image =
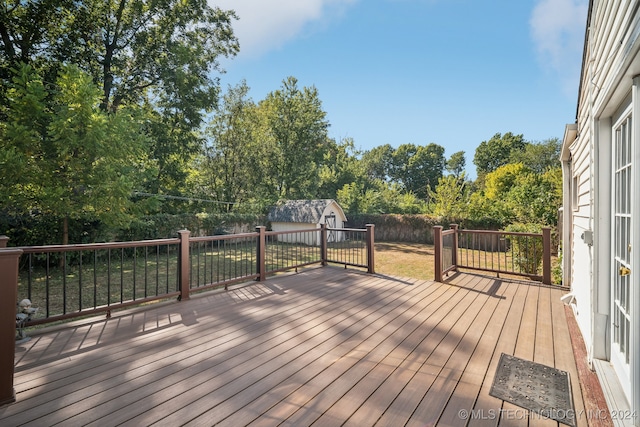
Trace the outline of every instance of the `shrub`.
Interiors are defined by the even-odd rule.
[[[518,265],[521,271],[528,274],[537,274],[541,265],[543,256],[543,243],[542,238],[525,236],[514,236],[509,240],[512,246],[512,250],[514,262]],[[533,233],[541,233],[541,226],[537,224],[511,224],[504,230],[508,232]]]

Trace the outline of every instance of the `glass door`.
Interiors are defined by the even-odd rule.
[[[614,190],[613,217],[613,266],[611,286],[612,303],[611,320],[611,361],[628,398],[630,399],[630,372],[629,363],[630,359],[631,311],[630,285],[632,280],[631,261],[631,239],[633,230],[632,211],[632,120],[630,111],[619,120],[614,128],[613,179]]]

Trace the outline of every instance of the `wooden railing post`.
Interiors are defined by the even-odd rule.
[[[189,241],[190,231],[185,229],[178,231],[180,242],[179,257],[178,261],[179,271],[179,290],[181,293],[179,300],[187,300],[191,297],[189,296],[190,284],[190,246]]]
[[[4,235],[0,235],[0,248],[6,248],[7,246],[7,242],[9,241],[9,237],[8,237]]]
[[[23,251],[20,249],[0,249],[0,293],[0,346],[3,350],[0,353],[0,406],[15,401],[15,393],[13,385],[14,378],[14,372],[16,336],[16,313],[18,278],[19,262],[20,257]]]
[[[442,282],[443,278],[442,267],[442,257],[443,245],[442,232],[443,226],[433,226],[434,238],[434,255],[435,260],[434,271],[434,280],[437,282]]]
[[[458,263],[457,261],[458,247],[458,224],[450,224],[450,228],[454,231],[453,235],[452,254],[452,264],[455,268],[455,271],[457,271],[457,267]]]
[[[256,263],[256,274],[258,275],[257,280],[262,281],[266,280],[266,262],[265,258],[266,250],[266,226],[256,226],[256,232],[258,233],[256,254],[257,258]]]
[[[551,285],[551,227],[542,227],[543,245],[543,284]]]
[[[366,234],[367,256],[367,267],[368,273],[373,274],[375,273],[375,255],[374,257],[375,251],[374,243],[375,225],[373,224],[366,224]]]
[[[321,259],[321,265],[326,267],[327,263],[328,255],[327,240],[328,236],[326,223],[320,224],[321,228],[320,235],[321,235],[320,239]]]

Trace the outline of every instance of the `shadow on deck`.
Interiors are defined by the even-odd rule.
[[[587,425],[579,382],[563,305],[560,300],[563,290],[532,282],[512,281],[465,273],[455,274],[445,283],[392,278],[324,266],[240,286],[232,289],[194,296],[191,300],[118,313],[112,319],[70,324],[31,332],[32,340],[16,347],[15,386],[18,402],[0,408],[0,425],[7,426],[28,424],[39,425],[195,425],[338,425],[371,426],[559,425],[488,395],[501,352],[570,372],[578,427]]]

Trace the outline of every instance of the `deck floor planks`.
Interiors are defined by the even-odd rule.
[[[445,285],[448,300],[437,308],[433,313],[421,312],[418,319],[419,324],[414,328],[398,330],[400,342],[385,348],[376,349],[379,354],[364,353],[358,361],[349,368],[351,381],[345,383],[336,381],[328,385],[320,385],[314,398],[305,404],[326,410],[322,413],[314,414],[319,417],[314,420],[299,419],[300,413],[296,414],[285,421],[287,425],[306,424],[312,421],[324,425],[334,425],[337,419],[347,419],[380,384],[386,380],[393,371],[390,361],[400,362],[412,354],[424,354],[418,346],[430,338],[436,338],[429,333],[452,311],[463,292]],[[391,335],[391,344],[397,339]],[[370,374],[378,368],[377,375]],[[405,339],[400,341],[403,334]]]
[[[465,372],[468,372],[468,381],[474,381],[475,374],[471,370],[467,371],[473,355],[477,349],[494,314],[500,299],[488,293],[478,297],[484,299],[484,303],[479,312],[466,329],[459,328],[459,333],[462,337],[456,348],[447,361],[442,372],[450,371],[448,376],[439,376],[434,385],[430,388],[408,424],[409,426],[434,425],[438,422],[445,408],[449,405],[450,399]],[[464,425],[466,420],[462,420],[456,412],[451,419],[446,419],[441,422],[446,425],[453,420],[453,425]],[[495,347],[495,342],[488,342],[489,347]],[[489,290],[494,290],[493,286],[489,286]],[[466,317],[470,313],[465,313]]]
[[[319,316],[308,319],[302,318],[302,323],[291,328],[274,336],[262,333],[239,340],[239,346],[232,342],[223,350],[212,353],[203,352],[197,363],[192,363],[182,370],[178,367],[162,363],[162,369],[169,372],[153,382],[154,387],[149,387],[150,382],[124,384],[118,392],[116,398],[92,408],[92,414],[79,414],[76,418],[85,415],[95,419],[108,416],[110,420],[125,421],[140,412],[144,416],[158,417],[176,410],[180,410],[186,393],[191,393],[206,396],[206,389],[214,384],[227,384],[246,380],[247,374],[259,368],[263,368],[264,363],[272,359],[277,359],[282,353],[289,352],[304,351],[304,347],[288,346],[287,340],[306,342],[301,336],[315,328],[318,333],[326,333],[313,323],[314,319],[328,320],[332,316],[321,307],[314,307]],[[353,300],[342,297],[342,303],[349,307],[357,307],[364,302],[359,299]],[[339,317],[330,320],[336,323],[345,320]],[[265,339],[263,343],[256,345],[255,340]],[[385,294],[393,295],[393,290],[387,290]],[[171,394],[164,392],[165,389],[171,389]],[[135,385],[134,391],[127,390]],[[99,401],[107,400],[97,396]],[[136,401],[135,406],[129,404]],[[114,394],[112,389],[110,394]],[[342,295],[347,296],[346,292]]]
[[[433,319],[438,322],[426,322],[424,332],[419,334],[416,346],[397,363],[394,363],[395,354],[391,356],[387,362],[393,367],[392,373],[381,383],[375,389],[368,397],[347,420],[345,426],[359,426],[374,425],[392,403],[396,397],[415,375],[419,373],[419,369],[425,357],[427,357],[434,351],[438,341],[438,333],[434,331],[442,318]],[[465,276],[464,281],[456,284],[460,286],[471,286],[472,276]],[[435,365],[430,367],[431,371],[427,373],[433,381],[437,372]],[[442,313],[449,313],[448,306],[442,306]],[[451,290],[457,290],[455,286],[451,286]],[[458,301],[451,300],[450,304]]]
[[[308,383],[313,381],[318,375],[322,374],[324,378],[335,378],[343,374],[345,369],[340,367],[340,360],[347,359],[355,363],[362,357],[367,357],[366,347],[378,344],[373,338],[363,337],[368,341],[360,340],[348,340],[329,353],[320,357],[285,380],[294,387],[290,387],[277,385],[274,390],[264,393],[252,402],[247,402],[242,411],[237,411],[220,423],[221,426],[228,425],[232,426],[248,424],[266,412],[271,410],[271,414],[266,416],[265,419],[283,418],[284,413],[280,412],[276,417],[274,408],[293,395],[297,398],[306,396],[310,393]],[[374,333],[379,334],[381,339],[386,339],[384,331],[389,329],[389,337],[401,330],[409,321],[403,318],[410,315],[419,309],[419,303],[427,297],[431,305],[436,305],[446,297],[444,288],[431,284],[432,289],[430,293],[415,294],[411,301],[416,303],[406,311],[396,313],[397,317]],[[415,285],[424,288],[428,283],[422,282]],[[300,406],[294,405],[292,412]],[[288,401],[284,406],[291,405]]]
[[[93,378],[99,380],[92,383],[98,391],[102,391],[106,385],[103,381],[109,381],[110,376],[124,385],[124,387],[129,388],[129,386],[117,375],[118,371],[108,370],[104,372],[107,378]],[[177,352],[180,347],[175,345],[174,341],[165,344],[168,349],[166,355],[160,352],[160,359],[156,357],[156,361],[161,359],[165,365],[172,366],[168,362],[172,361],[165,358],[166,356],[170,356],[172,352]],[[135,363],[139,364],[140,369],[155,373],[151,365],[145,361],[139,362],[140,358],[136,357]],[[204,344],[196,345],[189,347],[185,350],[180,350],[179,353],[190,352],[192,353],[198,350],[199,347],[205,345],[212,347],[215,342],[209,342]],[[213,330],[207,329],[207,333],[216,335],[216,340],[225,340],[225,335],[219,336],[219,332],[215,327]],[[123,370],[122,375],[130,376],[131,366],[124,366],[120,365],[119,368]],[[265,317],[263,316],[251,321],[257,325],[264,325],[268,324],[261,320]],[[86,397],[88,390],[80,390],[79,397]],[[252,343],[255,341],[241,337],[235,337],[248,343]],[[310,308],[310,310],[316,311],[322,309],[322,306],[318,307],[317,305]],[[162,347],[153,347],[153,342],[152,344],[151,350],[158,350]],[[262,330],[258,330],[255,335],[263,335]],[[366,291],[360,288],[357,293],[366,293]],[[78,381],[80,378],[74,378],[74,381]],[[67,394],[64,399],[71,397]],[[24,403],[34,403],[32,402],[28,402],[20,401]],[[287,319],[283,324],[289,321]],[[349,301],[348,298],[345,303]],[[344,291],[340,291],[346,294]],[[275,325],[277,328],[278,324]]]
[[[554,350],[556,367],[569,372],[571,384],[574,409],[576,412],[576,421],[577,427],[587,427],[589,421],[585,410],[585,406],[582,395],[581,386],[579,382],[578,369],[573,354],[566,351],[567,348],[571,348],[571,339],[567,322],[565,309],[565,305],[560,299],[563,293],[561,291],[553,290],[551,300],[551,311],[554,335]]]
[[[263,420],[259,420],[251,425],[269,425],[263,421],[273,418],[285,419],[307,405],[311,399],[319,394],[322,390],[333,382],[334,375],[326,376],[320,377],[314,379],[304,385],[296,395],[289,396],[277,405],[269,410]],[[437,304],[441,299],[445,299],[434,311],[427,316],[426,323],[426,330],[431,331],[432,327],[428,326],[437,324],[448,312],[448,308],[454,305],[455,301],[453,297],[456,291],[442,284],[437,284],[441,293],[433,302]],[[338,370],[339,366],[333,369]],[[412,353],[417,356],[417,352]]]
[[[276,277],[263,282],[129,314],[38,335],[16,355],[16,379],[17,403],[0,408],[0,425],[52,425],[57,422],[67,425],[145,425],[155,421],[162,425],[210,425],[223,419],[225,425],[244,425],[255,419],[255,425],[297,425],[315,422],[319,425],[389,425],[385,420],[402,420],[415,411],[415,420],[428,425],[461,425],[454,409],[475,399],[474,407],[499,408],[502,402],[487,395],[501,351],[571,371],[574,395],[580,391],[570,344],[559,290],[540,287],[532,282],[502,280],[498,287],[494,278],[464,273],[444,284],[409,281],[361,274],[330,267],[306,270],[296,275]],[[502,425],[513,425],[513,420],[501,420]]]
[[[230,398],[237,395],[239,399],[245,400],[249,394],[245,390],[256,383],[263,381],[270,383],[274,380],[274,376],[288,376],[289,370],[295,370],[295,366],[292,362],[306,356],[314,357],[314,354],[324,354],[345,339],[341,334],[345,331],[351,335],[359,332],[368,327],[378,328],[375,322],[388,316],[392,316],[395,309],[403,303],[405,294],[400,295],[396,292],[387,297],[388,301],[381,299],[374,304],[350,314],[329,312],[326,319],[320,324],[312,324],[319,332],[317,336],[307,337],[296,345],[292,345],[287,351],[278,357],[272,357],[265,353],[265,362],[259,365],[261,376],[255,379],[251,376],[234,374],[233,372],[223,374],[230,377],[230,381],[224,383],[219,386],[209,383],[204,391],[211,393],[215,390],[215,397],[191,402],[175,411],[171,412],[162,422],[170,422],[174,419],[184,422],[194,417],[199,416]],[[144,414],[132,421],[146,423],[149,416],[158,417],[157,413],[152,414]],[[169,409],[163,405],[161,412]],[[369,311],[373,312],[374,316],[367,315]],[[263,393],[258,387],[257,393]],[[205,396],[206,392],[199,395]]]
[[[423,364],[426,356],[433,356],[436,351],[446,345],[447,345],[446,338],[452,326],[451,319],[456,318],[463,310],[471,305],[475,296],[466,289],[457,289],[454,295],[451,299],[454,304],[452,309],[448,311],[448,307],[440,311],[438,322],[434,327],[428,328],[429,332],[423,339],[420,344],[430,342],[424,349],[419,347],[413,352],[419,355],[415,368],[419,370],[418,366]],[[319,396],[323,399],[321,408],[325,411],[329,410],[335,403],[335,399],[331,387],[326,387]],[[306,424],[307,419],[299,414],[304,415],[302,411],[298,411],[298,413],[286,420],[286,425],[298,425],[301,423]],[[317,421],[321,424],[333,424],[331,419],[324,423],[321,422],[322,418]],[[409,384],[416,377],[412,377],[408,381]],[[354,407],[348,414],[354,413]],[[479,284],[475,283],[471,288]],[[435,368],[432,373],[436,373]],[[434,368],[438,366],[435,363]],[[407,400],[405,403],[411,403]],[[391,406],[395,402],[391,402]]]
[[[467,422],[464,415],[470,417],[488,371],[491,360],[495,353],[501,333],[505,327],[507,316],[517,291],[517,284],[506,282],[499,279],[495,279],[493,298],[498,298],[497,305],[487,326],[484,330],[473,353],[442,414],[438,421],[441,424],[451,426],[464,426]]]
[[[234,388],[241,389],[249,384],[244,371],[241,375],[233,372],[226,372],[219,377],[216,377],[215,381],[207,384],[207,379],[202,380],[198,379],[198,391],[201,396],[205,396],[208,387],[217,387],[216,382],[223,381],[219,386],[225,388],[217,388],[215,399],[202,400],[189,405],[194,414],[199,414],[198,407],[204,408],[203,411],[225,400],[223,395],[235,395]],[[258,372],[263,376],[272,374],[272,369],[277,371],[278,363],[285,363],[284,361],[291,358],[295,359],[306,352],[308,348],[318,345],[311,341],[304,339],[300,347],[291,346],[288,350],[286,346],[281,355],[277,354],[264,353],[251,359],[253,365],[247,367],[241,366],[245,371],[254,369],[259,367],[261,372]],[[308,328],[315,328],[328,339],[335,340],[333,336],[337,334],[331,331],[330,327],[323,329],[312,323]],[[337,318],[330,313],[325,313],[325,317],[324,321],[330,321],[338,325],[343,321],[339,316]],[[360,320],[352,315],[347,317],[343,314],[338,315],[346,318],[353,317],[346,326],[342,325],[341,328],[348,327]],[[173,400],[166,405],[163,405],[158,412],[166,411],[170,406],[178,403]],[[140,414],[140,420],[147,416],[156,416],[156,414]],[[269,365],[261,363],[259,359],[264,359],[263,361]],[[393,296],[393,290],[389,296]],[[397,295],[392,299],[398,299]],[[319,335],[321,339],[323,335]],[[273,363],[270,359],[274,359]],[[185,419],[189,419],[188,415]]]
[[[551,301],[551,289],[546,286],[539,286],[539,292],[534,354],[532,360],[537,363],[556,368],[554,350],[554,341],[552,324]],[[530,415],[529,427],[557,427],[559,422],[544,417],[539,414],[531,413]]]
[[[535,342],[537,325],[539,290],[539,286],[529,286],[526,299],[519,330],[518,329],[517,338],[515,349],[513,355],[526,360],[533,360],[535,349]],[[527,427],[529,420],[528,411],[518,406],[512,404],[508,402],[504,402],[499,425],[506,425],[516,427],[522,426]]]
[[[143,333],[135,318],[141,318],[142,314],[146,315],[147,311],[143,313],[134,313],[126,317],[117,317],[108,321],[96,320],[114,331],[109,334],[104,334],[102,342],[107,342],[111,347],[113,355],[117,354],[115,350],[120,348],[124,349],[122,357],[129,357],[128,352],[139,352],[143,343],[150,343],[150,348],[154,347],[155,336],[154,332],[162,331],[149,331],[142,337]],[[31,366],[37,363],[43,363],[34,359],[33,353],[37,353],[35,357],[39,359],[38,354],[43,350],[36,350],[37,347],[43,347],[38,341],[43,337],[36,337],[29,350],[25,351],[30,357],[21,356],[16,368],[16,383],[19,384],[38,379],[38,369]],[[63,339],[57,333],[55,340],[63,342],[66,347],[73,346],[61,354],[56,354],[52,357],[58,360],[51,361],[52,356],[48,356],[49,360],[45,360],[49,369],[54,364],[58,364],[62,368],[72,360],[75,368],[80,372],[84,370],[77,362],[73,356],[81,353],[72,340]],[[153,310],[155,318],[176,318],[168,323],[175,326],[175,324],[187,323],[188,314],[177,312],[178,308],[175,304],[163,306]],[[213,300],[220,303],[218,295],[214,294],[205,298],[197,298],[191,301],[194,306],[194,313],[203,304],[207,304],[211,308],[215,308],[215,304],[208,304]],[[90,324],[69,328],[65,331],[68,336],[93,326]],[[139,344],[134,351],[129,344],[129,340],[135,337]],[[233,298],[229,297],[224,299],[227,304],[221,306],[223,309],[233,304]],[[20,373],[27,367],[31,368],[28,376]],[[174,331],[177,337],[185,332],[179,331]],[[51,348],[43,351],[52,352]],[[93,348],[104,345],[100,343]],[[122,323],[129,323],[126,327]],[[68,354],[72,357],[63,357]]]
[[[348,337],[332,349],[306,354],[298,360],[286,366],[274,380],[269,383],[260,384],[247,391],[243,391],[242,399],[231,402],[225,402],[220,406],[210,409],[205,417],[216,418],[224,421],[219,425],[246,425],[271,406],[292,392],[297,392],[298,387],[321,373],[326,377],[333,375],[326,375],[326,370],[330,369],[346,356],[350,358],[363,352],[362,346],[376,346],[383,337],[403,323],[403,313],[398,310],[394,310],[387,316],[378,319],[367,327]],[[415,286],[424,288],[420,294],[411,294],[421,298],[434,295],[433,290],[426,289],[423,283]],[[344,372],[337,372],[336,376],[343,378]]]
[[[31,368],[26,362],[22,361],[16,370],[18,379],[23,380],[26,375],[22,375],[20,372],[25,369],[25,365]],[[127,346],[124,348],[130,348],[128,337],[122,338],[118,337],[120,342],[122,342],[121,346]],[[120,323],[120,319],[113,319],[105,323],[114,324]],[[118,344],[111,342],[112,350],[116,348]],[[143,338],[138,340],[138,342],[142,342],[146,339]],[[31,369],[31,371],[36,371],[38,367]],[[48,366],[52,366],[55,362],[53,363],[49,363]],[[184,332],[177,331],[177,335]],[[33,375],[31,372],[29,375]],[[192,300],[190,303],[194,301]]]
[[[305,407],[316,396],[324,390],[327,386],[331,385],[338,376],[347,369],[343,364],[338,363],[332,365],[324,372],[322,376],[318,376],[307,382],[294,394],[287,397],[268,411],[263,418],[252,425],[267,425],[266,420],[273,419],[287,419],[299,409]],[[455,301],[452,297],[455,291],[441,284],[435,284],[441,292],[446,292],[443,296],[445,300],[438,307],[434,312],[429,314],[427,321],[435,324],[446,315],[447,308],[453,305]],[[434,301],[436,304],[440,301],[436,300]]]
[[[514,353],[522,320],[524,308],[529,289],[529,286],[524,286],[517,284],[512,284],[517,288],[508,312],[506,319],[493,355],[490,362],[478,397],[474,405],[473,409],[477,415],[468,420],[468,426],[479,427],[492,427],[497,426],[500,421],[503,408],[503,401],[488,394],[494,380],[496,370],[502,353],[512,354]]]
[[[490,288],[487,280],[480,281],[481,286],[466,291],[464,297],[434,331],[436,335],[440,333],[441,337],[434,350],[414,366],[411,367],[416,373],[381,416],[377,425],[405,425],[419,406],[426,392],[431,389],[436,381],[453,374],[449,369],[445,370],[445,365],[461,340],[467,328],[483,305],[476,303],[479,297],[482,302],[482,292]]]

